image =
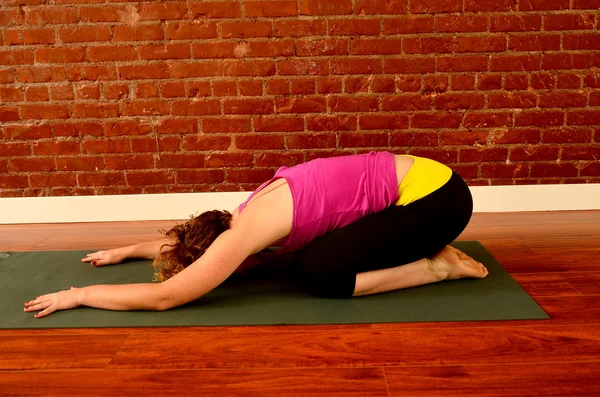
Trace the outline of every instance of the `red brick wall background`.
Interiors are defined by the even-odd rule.
[[[600,65],[599,0],[344,0],[218,1],[0,0],[0,196],[29,196],[249,190],[272,175],[276,168],[319,157],[384,149],[434,158],[456,168],[473,185],[600,182]]]

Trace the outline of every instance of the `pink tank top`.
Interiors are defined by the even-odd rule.
[[[253,196],[278,178],[285,178],[290,187],[293,200],[293,222],[292,229],[283,247],[284,252],[296,251],[302,248],[314,239],[327,233],[347,225],[361,218],[389,207],[398,200],[398,184],[395,168],[394,155],[388,152],[372,152],[365,154],[317,159],[291,167],[280,167],[274,177],[259,187],[239,208],[240,213]]]

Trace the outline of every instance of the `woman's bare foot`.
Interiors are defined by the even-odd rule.
[[[442,280],[449,280],[465,278],[485,278],[488,274],[488,270],[482,263],[478,262],[461,251],[451,246],[447,246],[429,260],[430,266],[430,270]]]

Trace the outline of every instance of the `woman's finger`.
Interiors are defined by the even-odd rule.
[[[54,306],[49,306],[44,310],[34,315],[34,317],[39,318],[46,316],[50,314],[55,311],[53,307]]]
[[[42,304],[37,304],[29,306],[24,309],[27,312],[38,311],[43,309],[43,308]]]

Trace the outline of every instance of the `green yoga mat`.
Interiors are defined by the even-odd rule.
[[[549,318],[546,314],[513,279],[480,243],[469,241],[457,241],[453,245],[487,266],[490,274],[485,280],[467,279],[444,282],[376,295],[349,299],[329,299],[314,297],[298,289],[288,275],[234,276],[213,291],[194,302],[168,311],[159,312],[143,311],[117,312],[84,307],[55,313],[41,319],[33,319],[33,314],[23,312],[24,302],[43,294],[65,289],[96,284],[120,284],[152,281],[150,261],[134,261],[114,266],[95,268],[89,264],[80,262],[86,251],[15,252],[0,260],[0,328],[7,329],[40,328],[119,327],[306,324],[333,324],[444,321],[538,319]]]

